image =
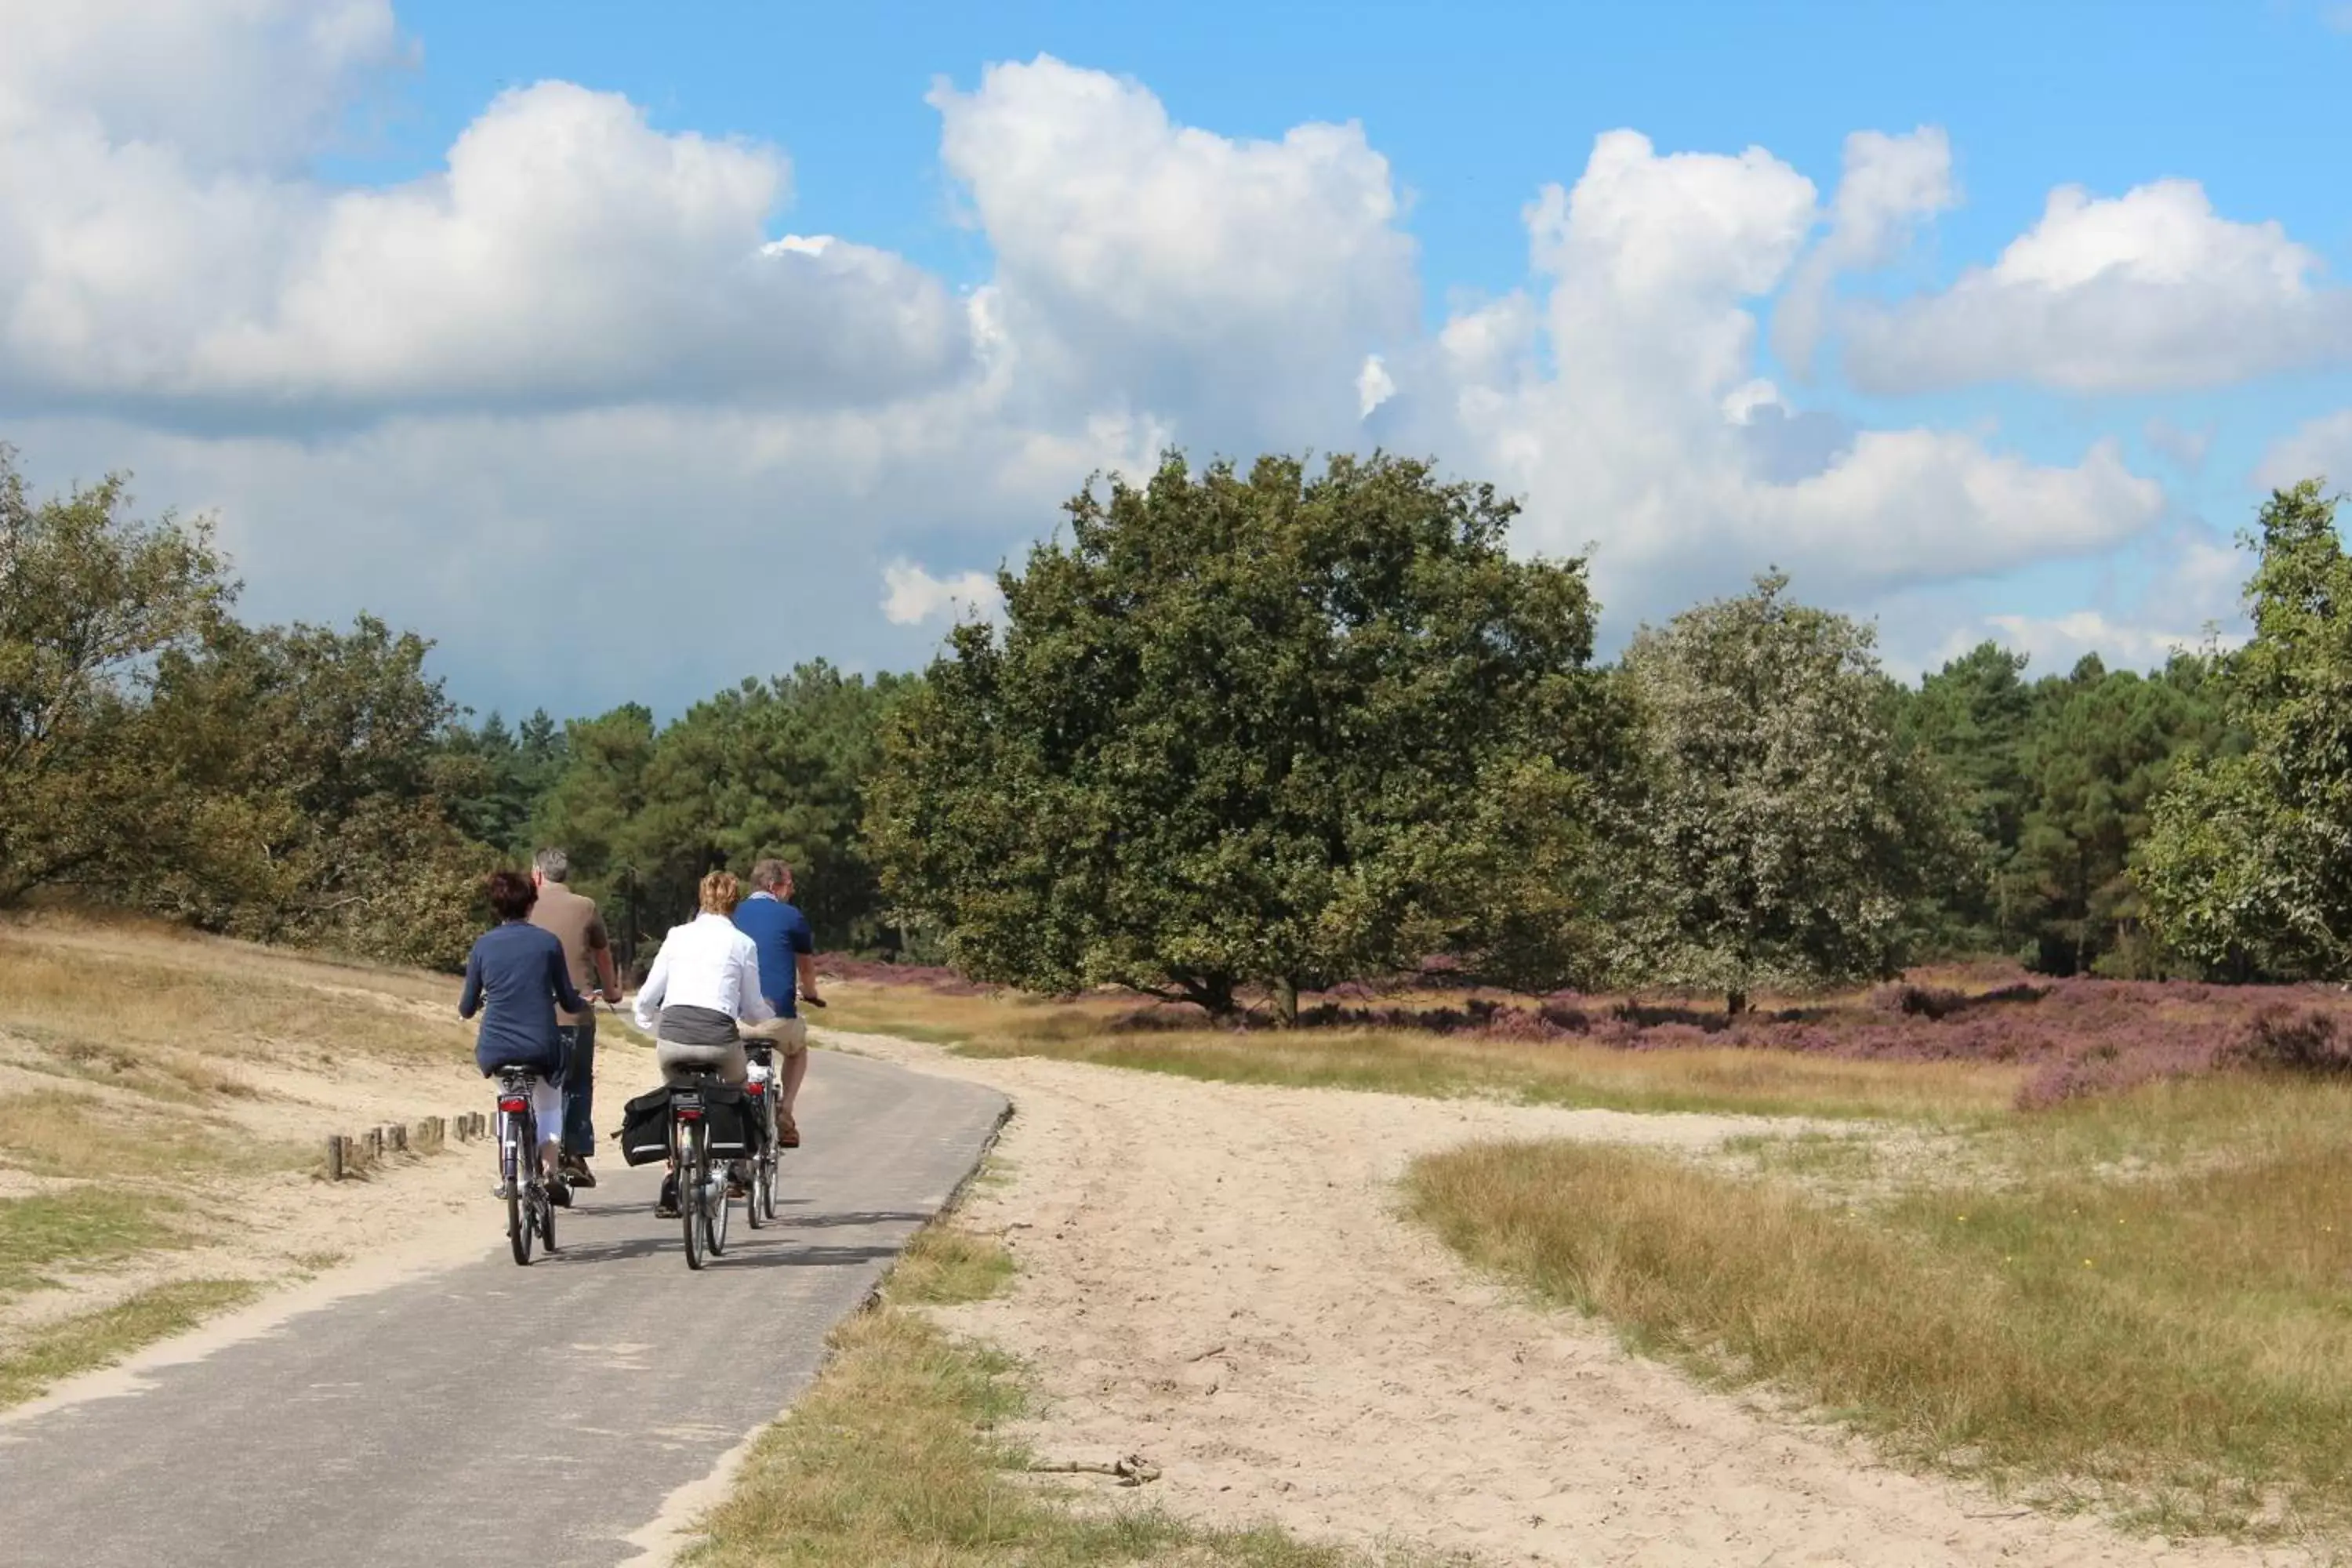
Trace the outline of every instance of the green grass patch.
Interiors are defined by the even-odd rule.
[[[167,1217],[179,1212],[179,1205],[166,1198],[113,1189],[86,1187],[0,1201],[0,1299],[53,1285],[52,1273],[98,1270],[143,1252],[179,1245],[184,1237]]]
[[[905,1249],[887,1279],[887,1291],[894,1300],[913,1305],[958,1305],[988,1299],[997,1294],[1017,1271],[1010,1252],[997,1240],[940,1223],[920,1230]]]
[[[68,1378],[114,1364],[149,1344],[195,1327],[208,1318],[252,1300],[260,1288],[251,1281],[210,1279],[176,1282],[153,1288],[113,1307],[64,1320],[36,1331],[14,1350],[0,1354],[0,1408],[35,1397]]]
[[[2093,1501],[2132,1522],[2168,1531],[2270,1537],[2352,1530],[2352,1236],[2339,1212],[2352,1188],[2352,1150],[2342,1145],[2343,1089],[2212,1079],[2014,1123],[1970,1141],[1965,1160],[1858,1164],[1836,1143],[1797,1144],[1762,1159],[1763,1176],[1727,1173],[1647,1152],[1561,1142],[1479,1145],[1418,1161],[1406,1179],[1410,1211],[1474,1262],[1618,1326],[1630,1344],[1730,1384],[1770,1384],[1871,1436],[1895,1458],[1976,1476],[2045,1504]],[[2269,1100],[2264,1134],[2234,1147],[2213,1141],[2253,1109],[2252,1092]],[[2085,1149],[2137,1154],[2092,1163]]]

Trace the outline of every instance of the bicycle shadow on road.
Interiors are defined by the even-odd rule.
[[[781,1233],[747,1233],[736,1226],[724,1256],[710,1259],[710,1268],[842,1268],[893,1258],[901,1249],[900,1244],[857,1246],[811,1244]],[[683,1242],[675,1221],[661,1233],[606,1242],[562,1243],[555,1256],[558,1259],[590,1263],[623,1261],[662,1255],[683,1255]]]

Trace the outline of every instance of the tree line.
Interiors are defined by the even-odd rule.
[[[36,501],[0,447],[0,904],[58,887],[232,933],[432,965],[455,963],[478,927],[480,872],[555,842],[640,961],[709,868],[784,855],[825,949],[950,963],[976,977],[1051,993],[1111,982],[1229,1014],[1251,998],[1288,1018],[1301,992],[1436,963],[1461,977],[1534,990],[1667,984],[1716,992],[1736,1011],[1752,993],[1886,973],[1922,957],[1998,952],[2056,974],[2339,977],[2352,963],[2352,706],[2347,564],[2317,481],[2273,495],[2255,525],[2250,644],[2179,652],[2151,675],[2080,663],[2032,679],[2023,658],[1988,642],[1911,685],[1881,669],[1870,626],[1797,601],[1781,575],[1639,631],[1613,664],[1594,658],[1595,604],[1582,562],[1514,559],[1509,499],[1391,456],[1192,466],[1173,453],[1144,481],[1090,484],[1066,508],[1066,527],[1001,576],[1001,621],[959,626],[924,673],[863,678],[818,661],[719,692],[663,724],[642,704],[568,721],[464,712],[425,668],[428,642],[384,625],[247,626],[206,519],[135,518],[121,478]]]

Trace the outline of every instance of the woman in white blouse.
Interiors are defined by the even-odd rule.
[[[777,1016],[761,990],[756,947],[730,919],[741,897],[740,882],[733,873],[719,869],[705,875],[698,887],[700,911],[692,921],[670,929],[634,1003],[636,1024],[656,1038],[656,1060],[666,1082],[676,1084],[692,1072],[715,1070],[723,1080],[740,1086],[748,1081],[749,1061],[741,1041],[742,1027],[772,1022]],[[675,1169],[666,1178],[656,1213],[665,1217],[677,1217]]]
[[[727,1082],[741,1085],[749,1077],[740,1026],[772,1021],[776,1013],[761,993],[756,947],[730,919],[741,897],[740,882],[733,873],[719,869],[705,876],[698,886],[700,911],[693,920],[670,929],[634,1003],[637,1025],[656,1037],[657,1061],[667,1082],[677,1082],[689,1071],[717,1071]]]

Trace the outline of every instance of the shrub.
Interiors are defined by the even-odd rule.
[[[2352,1043],[2339,1037],[2335,1016],[2315,1010],[2275,1006],[2265,1009],[2252,1019],[2231,1055],[2236,1063],[2257,1069],[2312,1075],[2335,1075],[2352,1072]]]

